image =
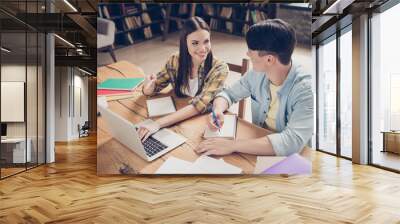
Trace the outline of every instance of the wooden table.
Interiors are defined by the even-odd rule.
[[[184,144],[151,162],[147,162],[132,151],[111,137],[107,130],[107,126],[101,117],[98,117],[98,133],[97,170],[98,175],[121,174],[119,173],[130,174],[153,174],[163,163],[170,156],[193,162],[200,156],[192,150],[203,140],[202,138],[206,125],[206,121],[207,115],[200,115],[177,124],[168,128],[184,136],[188,139]],[[108,104],[109,108],[131,122],[137,123],[147,118],[146,96],[142,95],[140,86],[135,91],[131,98],[119,100],[109,101]],[[132,64],[123,61],[110,65],[114,68],[116,68],[124,74],[118,72],[109,68],[105,67],[98,68],[98,77],[99,83],[109,77],[144,77],[143,70]],[[240,153],[234,153],[234,154],[223,156],[224,161],[241,168],[245,174],[252,174],[254,170],[257,156]],[[237,131],[237,139],[247,139],[261,137],[267,135],[269,131],[254,125],[246,121],[239,119]],[[177,98],[172,93],[171,88],[166,88],[161,94],[155,97],[163,97],[170,94],[174,99],[177,109],[186,106],[190,98]],[[311,151],[306,147],[301,154],[309,159]],[[216,159],[221,157],[212,156]]]

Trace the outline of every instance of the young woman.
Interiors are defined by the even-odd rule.
[[[213,57],[211,50],[210,34],[210,30],[207,24],[204,20],[198,17],[193,17],[184,22],[180,38],[179,54],[174,54],[170,57],[165,66],[158,74],[147,76],[143,86],[143,93],[148,96],[157,93],[172,83],[176,97],[194,97],[190,100],[190,104],[173,113],[159,119],[149,124],[144,125],[139,128],[139,135],[143,142],[152,134],[158,131],[159,129],[189,118],[201,113],[205,113],[212,106],[210,103],[217,93],[221,91],[229,70],[227,64]]]

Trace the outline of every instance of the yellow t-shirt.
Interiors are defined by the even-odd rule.
[[[278,110],[279,106],[279,102],[280,103],[278,98],[277,93],[281,87],[282,86],[278,86],[274,85],[271,83],[270,85],[271,101],[268,112],[265,122],[268,128],[274,131],[276,131],[276,117]]]

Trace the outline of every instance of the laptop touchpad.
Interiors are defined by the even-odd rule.
[[[166,129],[162,129],[154,134],[153,133],[153,138],[154,138],[165,144],[169,145],[169,146],[173,145],[178,144],[183,141],[186,141],[179,135],[178,135],[175,133]]]

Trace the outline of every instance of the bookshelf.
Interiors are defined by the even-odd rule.
[[[161,36],[163,41],[167,38],[167,34],[181,29],[183,21],[188,18],[194,16],[202,17],[209,25],[211,30],[224,33],[241,36],[245,36],[250,26],[262,20],[281,17],[281,14],[288,18],[293,17],[291,13],[294,12],[295,18],[289,19],[291,23],[296,24],[297,16],[296,12],[284,9],[293,7],[283,4],[243,3],[124,3],[100,2],[98,5],[99,17],[109,19],[114,21],[116,25],[115,44],[115,48],[118,48],[138,43]],[[296,31],[305,36],[309,30],[304,28],[309,24],[301,24]],[[299,15],[300,20],[304,17],[304,13]],[[303,42],[307,43],[308,39],[304,39]],[[300,7],[297,11],[302,10]],[[308,21],[306,18],[302,20]]]
[[[100,3],[98,5],[98,17],[105,18],[114,21],[116,28],[114,47],[119,48],[133,44],[139,43],[163,35],[164,31],[166,12],[166,4],[160,3]]]
[[[211,4],[203,3],[202,6],[202,11],[203,17],[210,26],[211,30],[240,36],[244,36],[248,30],[251,25],[268,18],[276,18],[276,4],[247,3],[223,3]]]
[[[196,15],[197,3],[182,3],[178,4],[177,3],[173,4],[168,4],[166,12],[165,25],[165,27],[162,40],[166,40],[166,38],[167,34],[171,31],[171,27],[171,26],[175,26],[172,29],[173,30],[179,30],[183,27],[182,26],[184,20],[194,16]]]

